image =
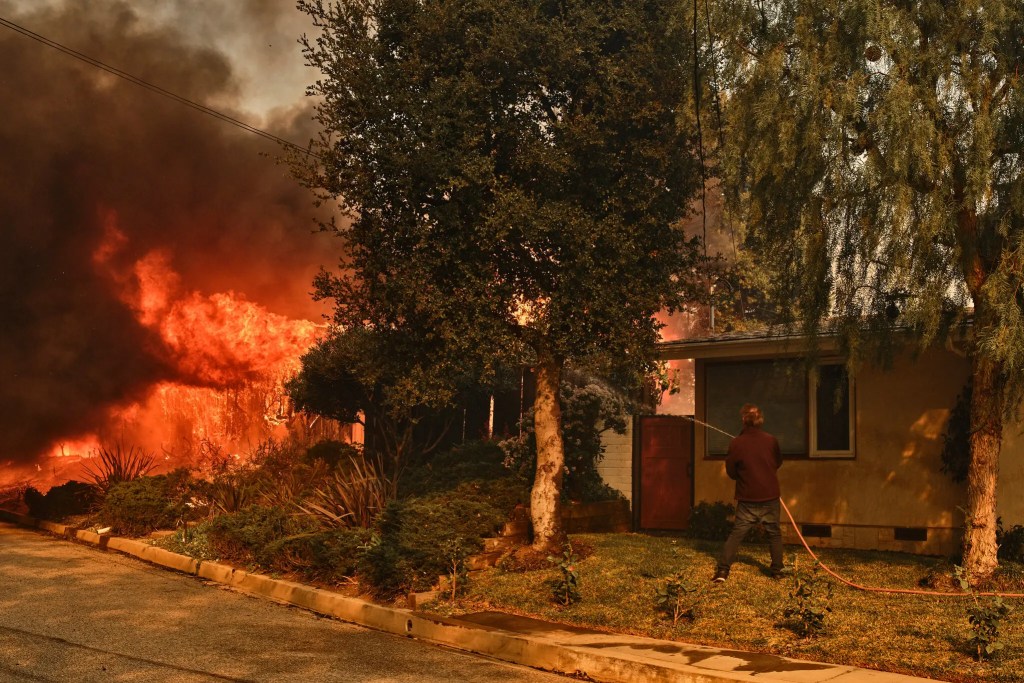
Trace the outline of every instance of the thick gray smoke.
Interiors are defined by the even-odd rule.
[[[104,222],[113,214],[126,239],[114,258],[124,267],[154,249],[166,249],[185,289],[207,292],[236,291],[280,314],[311,318],[318,315],[308,295],[312,275],[320,265],[332,265],[337,245],[324,235],[314,235],[312,199],[273,158],[281,153],[275,145],[133,85],[0,26],[0,340],[0,464],[32,461],[53,440],[73,436],[101,424],[110,409],[143,398],[156,381],[179,378],[160,339],[141,325],[92,258],[105,236]],[[1,16],[195,101],[229,106],[240,90],[229,60],[212,47],[203,48],[189,28],[155,28],[152,22],[141,22],[129,2],[91,2],[21,13],[0,1]],[[300,142],[310,138],[308,111],[279,112],[268,126],[279,136]],[[271,5],[292,12],[287,3],[251,3],[263,13]]]

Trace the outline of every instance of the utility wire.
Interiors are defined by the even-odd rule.
[[[34,32],[3,17],[0,17],[0,24],[22,35],[132,83],[210,116],[293,150],[321,159],[322,157],[299,145],[182,96],[147,81]]]

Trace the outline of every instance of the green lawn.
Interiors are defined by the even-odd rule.
[[[836,584],[823,634],[809,639],[799,638],[782,615],[789,602],[792,579],[771,579],[764,571],[768,561],[767,545],[744,545],[727,583],[714,585],[710,581],[719,544],[636,534],[575,535],[574,540],[594,547],[592,556],[577,563],[582,601],[564,609],[551,603],[546,581],[556,576],[554,568],[518,574],[496,569],[473,573],[467,593],[457,604],[437,603],[435,609],[452,615],[491,608],[567,623],[620,632],[859,666],[953,681],[1024,681],[1024,600],[1008,600],[1015,610],[1003,624],[1002,633],[1006,648],[990,662],[976,662],[967,649],[968,625],[965,609],[971,598],[941,598],[864,593]],[[835,570],[862,585],[913,588],[940,560],[897,553],[824,549],[820,559]],[[673,624],[654,610],[654,590],[667,576],[682,570],[698,588],[696,619]],[[787,546],[787,565],[796,558],[802,567],[811,568],[809,555]]]

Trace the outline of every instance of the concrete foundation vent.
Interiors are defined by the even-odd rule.
[[[898,541],[917,541],[922,542],[928,540],[928,532],[927,528],[917,527],[894,527],[894,539]]]
[[[832,529],[831,525],[811,524],[803,524],[801,527],[801,534],[807,538],[832,538]]]

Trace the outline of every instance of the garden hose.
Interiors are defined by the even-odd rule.
[[[1024,593],[982,592],[960,592],[871,587],[861,585],[849,580],[838,574],[821,561],[805,540],[789,509],[780,498],[780,503],[803,546],[809,554],[824,571],[843,584],[860,591],[880,593],[907,594],[940,597],[963,597],[982,596],[1006,598],[1024,598]]]

